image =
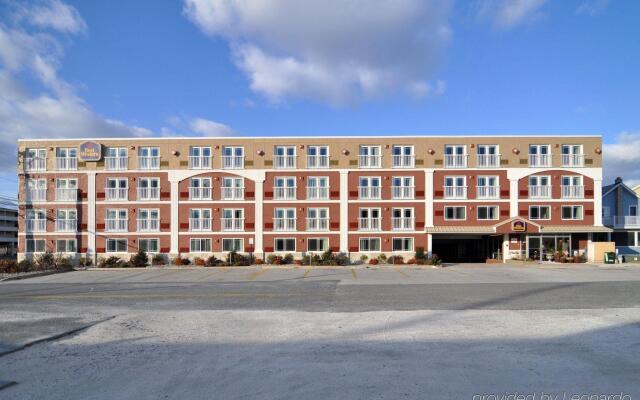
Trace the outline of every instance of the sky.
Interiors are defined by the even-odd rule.
[[[596,134],[604,136],[605,184],[620,175],[630,184],[640,184],[640,78],[639,1],[603,0],[304,0],[64,1],[59,0],[23,1],[0,0],[0,195],[16,196],[16,140],[22,138],[153,136],[393,135]]]

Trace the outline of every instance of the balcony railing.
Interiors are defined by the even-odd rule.
[[[640,216],[609,216],[603,218],[603,225],[610,226],[616,228],[640,228]]]
[[[292,169],[296,167],[296,156],[286,155],[278,155],[274,156],[274,168],[279,169]]]
[[[324,200],[329,199],[329,188],[327,187],[307,187],[307,199],[310,200]]]
[[[211,219],[209,218],[190,218],[189,221],[189,230],[192,231],[196,232],[201,231],[211,231]]]
[[[221,187],[221,198],[224,200],[243,200],[244,198],[244,188],[242,187]]]
[[[77,223],[77,219],[56,219],[55,224],[56,233],[57,232],[76,232],[78,224]]]
[[[477,186],[477,198],[482,199],[494,199],[499,197],[499,187],[497,186]]]
[[[77,158],[75,157],[56,157],[56,169],[59,170],[77,170]]]
[[[294,218],[275,218],[273,219],[274,223],[274,231],[295,231],[296,229],[296,219]]]
[[[105,194],[106,200],[111,201],[127,201],[128,199],[128,188],[106,188],[105,190]]]
[[[467,197],[467,187],[465,186],[445,186],[444,189],[444,197],[448,199],[466,199]]]
[[[584,198],[584,186],[576,185],[565,185],[561,186],[562,198],[573,199],[580,199]]]
[[[221,218],[221,227],[222,231],[243,231],[244,229],[244,218]]]
[[[413,217],[394,217],[396,218],[392,218],[392,229],[395,230],[414,230],[415,225]]]
[[[138,168],[142,170],[156,170],[160,168],[160,157],[158,156],[138,156]]]
[[[140,232],[155,232],[159,231],[160,222],[159,219],[154,219],[156,218],[151,219],[145,218],[143,219],[137,219],[137,231]]]
[[[529,186],[528,189],[529,198],[532,199],[543,199],[550,198],[551,196],[551,186],[541,186],[537,185],[539,186]]]
[[[307,218],[307,230],[310,231],[327,231],[329,228],[329,219],[327,218]]]
[[[223,163],[222,168],[225,169],[243,169],[244,167],[244,157],[242,156],[223,156],[222,159]]]
[[[325,155],[308,155],[307,158],[307,168],[328,168],[329,166],[329,156]]]
[[[359,167],[362,168],[380,168],[381,164],[381,156],[379,155],[360,155],[359,158]]]
[[[128,157],[105,157],[105,168],[108,170],[127,170],[128,168]]]
[[[466,168],[467,166],[467,155],[465,154],[449,154],[444,156],[445,166],[445,168]]]
[[[477,157],[477,168],[496,168],[500,167],[500,154],[478,154]]]
[[[565,167],[583,167],[584,165],[584,155],[580,154],[563,154],[562,157],[562,165]]]
[[[413,186],[393,186],[392,189],[392,198],[395,199],[414,199],[415,195],[415,187]]]
[[[78,198],[78,189],[68,188],[56,188],[56,201],[67,202],[76,202]]]
[[[46,230],[46,219],[25,219],[25,231],[28,232],[45,232]]]
[[[296,188],[294,187],[274,187],[274,199],[279,200],[292,200],[296,199]]]
[[[415,159],[414,155],[393,155],[392,158],[392,164],[394,168],[413,168],[415,164]]]
[[[42,171],[46,171],[46,158],[34,157],[25,157],[23,163],[24,171],[27,172]]]
[[[379,186],[360,186],[359,189],[359,198],[362,199],[380,199],[381,197],[381,191]]]
[[[552,158],[550,154],[529,154],[529,167],[550,167]]]
[[[212,188],[210,187],[189,187],[189,199],[192,200],[211,200],[212,192]]]
[[[105,230],[108,232],[127,232],[128,230],[128,220],[126,219],[105,219]]]
[[[370,231],[376,231],[380,230],[381,224],[381,218],[359,218],[359,222],[358,226],[359,230]]]
[[[25,200],[28,202],[35,202],[46,201],[47,199],[47,193],[46,195],[47,190],[43,188],[40,188],[36,189],[27,189],[25,192]]]
[[[210,169],[211,167],[211,161],[212,157],[210,156],[189,156],[189,168],[192,169]]]
[[[160,198],[160,188],[154,187],[148,187],[146,188],[138,188],[138,200],[159,200]]]

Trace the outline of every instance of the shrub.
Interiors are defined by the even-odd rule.
[[[179,255],[172,260],[172,264],[178,266],[184,265],[188,265],[190,264],[190,260],[187,258],[181,258]]]
[[[294,261],[294,257],[291,253],[287,253],[283,258],[283,263],[286,264],[290,264]]]
[[[7,259],[4,259],[0,260],[0,273],[16,273],[17,271],[18,266],[15,260]]]
[[[294,264],[298,266],[302,265],[302,263],[303,265],[302,260],[294,260]]]
[[[404,260],[402,256],[398,255],[394,255],[390,257],[389,257],[387,261],[388,263],[396,265],[403,264],[404,264]]]
[[[69,270],[73,268],[73,266],[70,258],[64,256],[60,254],[60,255],[56,256],[55,259],[55,269],[60,270]]]
[[[410,264],[415,264],[417,263],[417,259],[415,258],[411,258],[405,263]]]
[[[194,260],[194,265],[199,266],[205,266],[205,260],[199,257],[196,257]]]
[[[351,260],[349,258],[347,254],[340,252],[335,257],[335,261],[337,265],[342,266],[350,265],[351,264]]]
[[[280,259],[282,258],[273,254],[269,254],[267,258],[267,263],[270,264],[275,264],[278,259]]]
[[[260,259],[261,258],[257,258],[254,260],[254,264],[259,265],[260,265],[264,264],[264,260]]]
[[[211,255],[206,261],[205,266],[208,267],[213,267],[217,266],[222,262],[213,255]]]
[[[375,265],[379,264],[379,262],[377,258],[373,258],[369,260],[369,264],[371,265]]]
[[[33,261],[28,259],[23,259],[23,260],[16,264],[16,271],[17,273],[34,271],[36,267]]]
[[[236,251],[232,251],[228,253],[227,258],[227,264],[231,266],[247,266],[251,265],[253,259],[249,256],[247,256],[240,254],[239,255]]]
[[[152,257],[151,261],[152,265],[165,265],[166,263],[165,256],[162,254],[154,254]]]
[[[117,256],[111,256],[107,258],[101,258],[98,263],[99,268],[121,268],[128,263],[125,262]]]
[[[80,257],[78,261],[78,265],[82,267],[90,267],[93,263],[93,261],[91,257]]]
[[[432,257],[427,260],[428,265],[432,265],[436,266],[441,265],[442,261],[442,260],[438,258],[438,256],[434,254]]]
[[[139,268],[143,268],[147,267],[149,260],[149,258],[147,254],[144,250],[139,250],[136,254],[131,256],[129,263],[132,267]]]
[[[47,270],[54,269],[56,264],[54,255],[50,252],[45,252],[37,257],[35,262],[36,266],[39,270]]]
[[[424,260],[427,258],[423,247],[418,247],[416,248],[415,259],[418,260]]]
[[[386,263],[387,261],[387,256],[383,253],[379,255],[378,254],[377,260],[378,258],[379,263]]]

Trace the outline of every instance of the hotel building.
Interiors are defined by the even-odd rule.
[[[346,252],[354,259],[381,253],[412,256],[419,247],[448,261],[504,260],[517,257],[543,257],[552,249],[582,253],[594,235],[611,231],[602,225],[602,177],[601,136],[360,136],[352,137],[307,137],[141,138],[62,140],[20,140],[18,144],[19,204],[19,257],[45,251],[94,256],[126,255],[140,250],[193,257],[219,256],[231,250],[252,253],[261,258],[271,253]]]

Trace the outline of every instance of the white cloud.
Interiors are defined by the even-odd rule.
[[[495,28],[506,30],[516,26],[536,19],[540,17],[540,9],[547,0],[478,0],[475,4],[478,17],[483,20],[487,20],[491,22]]]
[[[254,2],[239,0],[184,0],[184,15],[207,35],[224,38],[230,42],[236,64],[249,78],[251,89],[276,102],[291,97],[298,97],[338,104],[374,98],[389,92],[399,91],[420,96],[426,95],[430,86],[429,80],[440,60],[442,51],[448,42],[451,32],[448,22],[451,6],[449,0],[384,0],[370,6],[359,0],[263,0]]]
[[[616,136],[615,143],[603,144],[603,160],[604,184],[612,183],[616,177],[622,177],[625,183],[630,186],[640,184],[640,132],[622,132]]]
[[[87,29],[87,25],[77,10],[73,7],[58,0],[43,0],[31,6],[19,6],[15,13],[15,18],[24,19],[33,26],[44,29],[52,29],[60,32],[73,34],[84,33]]]
[[[224,124],[210,120],[202,118],[195,118],[189,122],[189,126],[192,131],[200,134],[206,136],[229,136],[234,135],[234,131],[231,128]]]
[[[605,10],[609,4],[609,0],[584,0],[576,9],[576,13],[580,15],[585,15],[594,16]]]

